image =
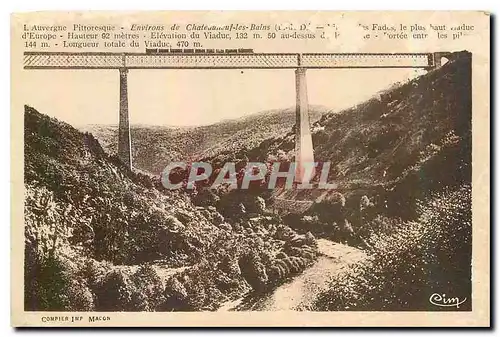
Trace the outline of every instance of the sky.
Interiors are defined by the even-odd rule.
[[[128,94],[130,119],[132,124],[183,126],[208,125],[226,119],[233,119],[271,109],[289,108],[295,106],[295,75],[293,69],[231,70],[151,70],[130,70],[128,74]],[[24,70],[23,75],[23,86],[22,93],[25,103],[35,108],[40,112],[77,126],[88,124],[117,124],[119,107],[119,70]],[[308,69],[307,74],[308,100],[310,105],[323,105],[335,111],[352,106],[372,97],[375,93],[399,81],[403,81],[422,74],[424,70],[416,69]]]

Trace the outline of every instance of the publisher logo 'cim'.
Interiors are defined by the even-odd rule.
[[[429,298],[429,302],[434,305],[442,307],[454,307],[459,308],[461,304],[465,303],[467,299],[468,298],[465,298],[461,300],[457,297],[448,297],[444,294],[433,293]]]

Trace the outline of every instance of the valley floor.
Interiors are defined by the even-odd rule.
[[[367,254],[362,250],[343,244],[324,239],[318,239],[318,249],[320,256],[316,262],[302,273],[289,281],[266,293],[250,293],[238,300],[227,302],[220,307],[218,311],[275,311],[298,310],[314,310],[313,305],[318,295],[322,292],[329,289],[331,279],[347,271],[350,265],[369,259]]]

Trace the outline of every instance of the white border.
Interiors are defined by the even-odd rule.
[[[313,10],[445,10],[475,10],[479,9],[489,11],[495,14],[499,1],[476,0],[451,3],[444,1],[421,0],[412,2],[383,0],[373,1],[358,1],[354,0],[339,2],[329,2],[317,0],[297,1],[288,0],[287,2],[275,3],[268,0],[251,0],[243,2],[225,0],[197,1],[190,1],[184,0],[176,2],[145,0],[136,1],[123,0],[119,1],[99,0],[72,1],[48,0],[42,2],[34,0],[26,1],[4,1],[0,3],[1,32],[4,43],[4,51],[1,55],[2,59],[0,70],[0,75],[3,80],[0,92],[2,98],[3,108],[0,117],[0,150],[3,158],[10,158],[10,21],[9,14],[13,12],[47,10],[168,10],[198,10],[211,9],[242,10],[246,9],[261,10],[285,9],[292,10],[304,9]],[[0,256],[4,270],[10,270],[10,164],[5,162],[1,167],[1,176],[6,177],[0,180],[0,192],[2,224],[0,236],[2,240],[0,244],[1,250]],[[3,293],[3,299],[0,310],[0,331],[2,336],[10,336],[17,332],[10,327],[10,278],[5,275],[1,279],[1,289]],[[80,335],[91,333],[97,337],[113,331],[94,331],[90,330],[79,331]],[[419,331],[418,334],[433,335],[445,331]],[[259,331],[260,335],[275,334],[279,331]],[[181,333],[169,330],[156,332],[174,335]],[[498,158],[498,136],[495,143],[495,158]],[[500,125],[498,116],[493,127],[498,130]],[[71,330],[63,330],[56,334],[65,335],[69,334]],[[497,86],[493,96],[499,97],[500,90]],[[494,209],[500,209],[500,202],[496,199]],[[25,331],[24,334],[34,334],[40,331]],[[496,229],[495,238],[497,242],[500,230]],[[144,332],[133,330],[127,333],[136,334]],[[229,329],[227,332],[218,331],[215,333],[235,333]],[[494,259],[495,264],[493,270],[498,266],[498,259]],[[189,331],[182,334],[192,335],[196,332]],[[287,334],[292,331],[280,331],[279,334]],[[337,334],[342,334],[346,331],[331,331]],[[355,335],[363,334],[363,331],[355,331]],[[481,331],[467,331],[473,335]],[[122,333],[126,331],[115,331],[113,333]],[[495,35],[495,44],[499,41]],[[455,334],[455,330],[446,333]],[[498,187],[495,183],[495,193]],[[50,334],[55,331],[45,331]],[[238,333],[248,333],[239,330]],[[300,331],[305,334],[310,331]],[[497,61],[495,56],[492,62]],[[494,309],[492,313],[498,312]]]

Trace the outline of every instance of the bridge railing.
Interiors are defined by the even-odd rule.
[[[422,53],[396,53],[392,54],[356,53],[345,54],[339,53],[268,53],[200,54],[196,53],[182,54],[111,53],[79,53],[57,52],[24,52],[24,69],[117,69],[121,68],[138,69],[222,69],[267,68],[271,69],[290,68],[428,68],[433,66],[434,60],[432,54]]]

